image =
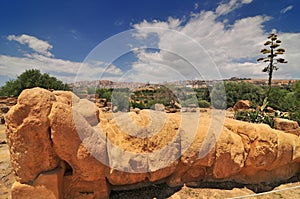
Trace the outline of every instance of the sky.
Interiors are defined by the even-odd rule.
[[[232,77],[251,78],[267,78],[267,74],[262,72],[265,64],[256,62],[265,41],[270,33],[276,33],[282,42],[281,47],[285,48],[286,52],[283,56],[289,63],[282,65],[278,65],[279,69],[273,76],[277,79],[300,79],[299,61],[300,55],[300,0],[168,0],[112,0],[108,1],[98,0],[59,0],[44,1],[34,0],[2,0],[0,4],[0,85],[4,84],[7,80],[14,79],[26,70],[34,68],[50,74],[65,82],[70,83],[83,80],[96,80],[106,79],[118,81],[158,82],[191,79],[224,79]]]

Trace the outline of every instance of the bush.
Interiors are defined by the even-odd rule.
[[[118,110],[123,111],[128,111],[129,109],[129,99],[128,92],[124,92],[120,91],[122,92],[116,91],[118,92],[113,92],[112,95],[112,106],[117,106],[118,108]]]
[[[250,110],[247,110],[243,111],[239,111],[235,112],[235,118],[239,120],[245,121],[253,123],[262,123],[267,124],[271,127],[274,128],[274,118],[282,118],[289,119],[289,116],[286,114],[280,111],[277,111],[273,113],[267,113],[263,111],[255,110],[256,111]]]
[[[100,97],[98,98],[103,98],[107,99],[108,102],[111,102],[112,95],[113,89],[97,88],[96,90],[96,94]]]
[[[210,107],[210,103],[208,101],[204,100],[198,100],[199,109],[200,108],[209,108]]]
[[[263,123],[267,124],[273,128],[274,127],[274,123],[273,118],[271,115],[264,112],[258,111],[237,111],[235,114],[235,118],[238,120],[240,120],[253,123]]]
[[[263,94],[264,92],[262,88],[258,86],[256,86],[250,83],[244,82],[225,82],[224,84],[226,92],[226,96],[227,108],[229,107],[233,107],[236,102],[240,100],[249,100],[251,103],[251,107],[255,107],[260,104],[262,103],[264,97]]]
[[[289,119],[299,122],[298,123],[300,126],[300,112],[291,112],[290,114],[290,118]]]

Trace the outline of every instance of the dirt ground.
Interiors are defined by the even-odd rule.
[[[11,170],[10,159],[8,148],[8,146],[6,143],[6,137],[4,129],[4,125],[0,125],[0,180],[0,199],[4,199],[11,198],[10,189],[14,181],[14,179],[13,174]]]
[[[124,191],[112,191],[110,198],[113,199],[151,199],[155,198],[160,199],[166,198],[173,199],[214,199],[233,198],[266,199],[272,199],[291,198],[293,199],[300,198],[300,183],[297,178],[296,182],[283,184],[276,187],[270,191],[256,194],[250,189],[245,187],[238,186],[234,187],[226,186],[221,187],[208,185],[207,186],[197,187],[187,186],[185,185],[181,187],[171,188],[164,184],[154,185],[136,190]],[[0,167],[1,171],[0,176],[1,179],[0,184],[0,199],[10,199],[11,197],[10,190],[13,183],[14,179],[10,164],[8,147],[6,143],[6,138],[4,129],[4,125],[0,125]]]

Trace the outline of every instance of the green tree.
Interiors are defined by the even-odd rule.
[[[0,88],[0,95],[3,96],[17,96],[25,89],[36,87],[39,87],[47,89],[62,90],[69,90],[69,86],[56,78],[51,76],[50,75],[46,73],[42,74],[39,70],[35,69],[29,69],[31,70],[26,70],[25,72],[18,76],[16,80],[12,80],[8,81],[5,85]]]
[[[255,107],[261,103],[262,102],[262,98],[261,98],[263,91],[261,88],[250,83],[244,82],[225,82],[224,84],[226,92],[226,95],[227,107],[233,107],[236,102],[240,100],[248,100],[251,102],[251,106],[254,107]]]
[[[103,98],[107,99],[108,103],[109,102],[111,101],[113,89],[97,88],[96,90],[96,94],[98,94],[99,98]]]
[[[288,107],[286,106],[289,106],[286,100],[287,95],[291,92],[287,89],[278,87],[273,87],[270,93],[270,94],[268,106],[269,106],[277,110],[283,111],[287,111],[289,109],[287,109]]]
[[[221,82],[217,82],[213,87],[210,93],[211,103],[212,107],[218,109],[225,109],[227,107],[226,96],[226,92],[224,86],[225,85]]]
[[[268,36],[268,39],[264,44],[267,48],[262,49],[260,52],[265,55],[267,55],[266,57],[262,57],[257,59],[257,61],[262,61],[269,64],[263,69],[263,72],[267,72],[269,77],[268,78],[268,87],[266,95],[265,102],[266,102],[269,97],[271,89],[272,80],[273,72],[276,70],[278,70],[277,64],[280,63],[287,63],[287,62],[284,58],[280,57],[276,57],[285,53],[285,49],[281,48],[278,47],[280,47],[281,39],[280,41],[277,37],[277,34],[273,33]]]
[[[112,106],[117,106],[118,110],[121,111],[128,111],[129,109],[129,93],[127,92],[116,90],[115,89],[113,93],[112,91]]]

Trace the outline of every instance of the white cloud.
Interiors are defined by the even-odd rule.
[[[271,17],[265,16],[258,16],[242,18],[235,21],[230,26],[218,20],[218,16],[226,14],[244,4],[253,2],[249,0],[240,1],[236,0],[232,0],[227,4],[220,4],[215,11],[203,11],[198,14],[193,14],[187,22],[180,19],[175,19],[164,21],[155,21],[149,22],[145,20],[142,22],[133,26],[144,39],[150,34],[156,33],[159,39],[157,45],[159,49],[166,49],[153,54],[153,52],[141,51],[138,56],[138,61],[134,63],[133,69],[138,70],[144,74],[140,66],[146,63],[159,63],[159,66],[154,64],[151,68],[157,66],[157,71],[152,70],[147,73],[149,78],[158,74],[161,69],[161,75],[164,71],[161,66],[167,66],[171,69],[176,71],[186,77],[185,70],[191,73],[191,78],[194,74],[192,69],[187,69],[188,64],[184,63],[184,59],[188,60],[205,79],[217,78],[218,74],[212,69],[217,68],[223,78],[228,78],[234,76],[240,77],[267,78],[267,74],[262,72],[264,64],[255,62],[260,55],[259,50],[264,47],[263,44],[269,34],[264,31],[264,22],[271,20]],[[286,57],[290,63],[280,66],[278,71],[274,75],[275,78],[299,78],[300,74],[297,63],[300,57],[300,43],[296,44],[300,39],[300,33],[279,33],[279,37],[282,41],[282,46],[287,50]],[[174,54],[175,56],[170,56],[170,52]],[[171,25],[171,21],[177,21]],[[199,49],[199,44],[203,49]],[[172,78],[170,74],[169,79]]]
[[[20,44],[24,44],[26,45],[37,53],[41,54],[48,57],[52,57],[54,55],[49,51],[54,47],[47,42],[39,39],[38,39],[35,37],[29,35],[23,34],[21,36],[9,35],[7,38],[8,40],[13,41],[13,40],[19,42]]]
[[[284,8],[279,12],[282,14],[284,14],[289,11],[293,9],[293,7],[294,6],[290,5]]]
[[[195,2],[194,7],[195,10],[199,8],[199,4],[197,2],[196,4]]]
[[[106,63],[102,61],[90,61],[82,63],[73,61],[54,58],[54,56],[49,52],[53,47],[47,41],[43,41],[39,39],[32,36],[26,35],[17,36],[11,35],[6,38],[11,41],[13,40],[19,42],[19,43],[28,45],[35,52],[31,54],[27,52],[24,55],[24,57],[16,57],[4,55],[0,55],[0,61],[1,77],[8,77],[14,79],[20,74],[26,70],[31,69],[39,69],[41,72],[56,76],[57,78],[65,82],[73,82],[79,80],[95,80],[100,78],[103,73],[109,78],[113,78],[119,76],[123,73],[119,68],[112,64]],[[70,31],[75,34],[78,31]]]
[[[271,20],[271,17],[265,16],[256,16],[243,18],[233,21],[230,25],[225,21],[218,20],[219,16],[229,12],[244,4],[251,3],[253,0],[232,0],[227,4],[220,4],[215,11],[201,11],[200,13],[192,14],[190,18],[178,19],[170,17],[165,21],[143,21],[132,26],[136,31],[134,35],[138,40],[147,40],[148,36],[154,34],[158,37],[152,41],[156,44],[151,44],[150,49],[157,47],[157,51],[148,51],[145,43],[141,42],[144,46],[138,46],[132,45],[131,51],[135,53],[137,59],[128,71],[123,71],[115,65],[107,63],[103,61],[87,61],[83,63],[54,58],[50,51],[53,47],[48,42],[40,40],[34,37],[26,35],[17,36],[13,35],[8,36],[8,40],[14,40],[27,45],[36,52],[32,54],[26,54],[25,57],[16,57],[0,55],[0,63],[1,75],[13,78],[25,71],[26,69],[37,68],[44,72],[53,73],[60,79],[67,82],[73,82],[76,80],[95,80],[101,78],[109,79],[115,81],[128,81],[155,82],[172,80],[193,79],[213,79],[235,77],[267,78],[267,75],[261,71],[265,65],[262,63],[257,63],[256,59],[260,56],[259,52],[268,34],[264,29],[264,22]],[[300,33],[289,33],[279,32],[278,36],[282,41],[282,47],[286,49],[285,57],[289,63],[284,65],[279,65],[279,70],[274,73],[274,78],[300,78],[300,72],[298,66],[298,61],[300,57]],[[131,45],[125,42],[127,46]]]
[[[34,54],[31,55],[27,55],[27,57],[15,57],[3,55],[0,55],[0,63],[1,75],[10,77],[10,78],[15,80],[16,76],[29,69],[38,69],[44,73],[48,73],[55,76],[62,81],[71,83],[77,80],[96,80],[100,78],[103,72],[107,75],[111,75],[111,77],[123,74],[119,68],[114,65],[109,65],[104,62],[92,62],[86,63],[76,62],[48,57],[42,55]]]
[[[216,9],[216,13],[218,16],[225,15],[234,10],[235,9],[236,9],[240,7],[244,4],[248,4],[252,2],[252,0],[231,0],[227,3],[221,3]]]

